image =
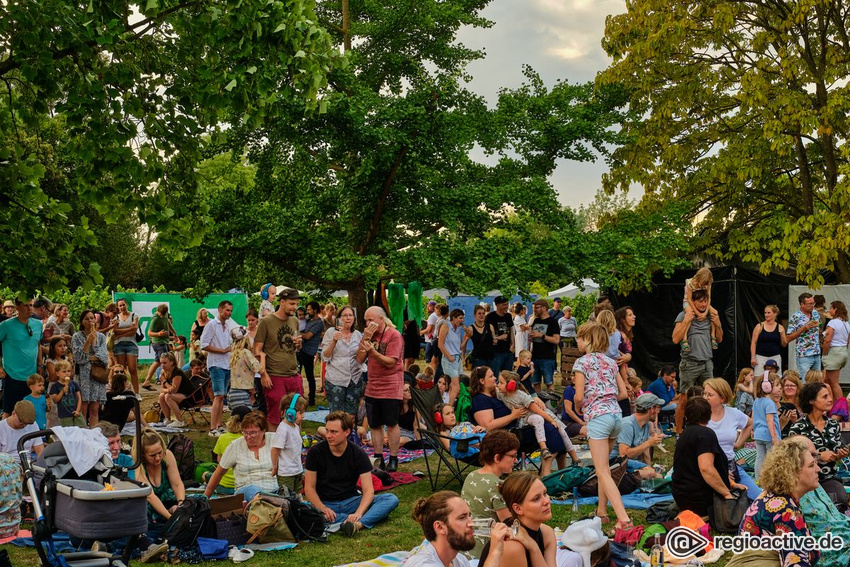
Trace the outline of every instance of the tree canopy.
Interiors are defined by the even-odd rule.
[[[624,92],[616,86],[595,91],[591,85],[574,85],[562,80],[548,89],[532,69],[525,69],[527,81],[520,89],[502,91],[494,109],[465,86],[467,63],[483,55],[455,41],[460,26],[490,26],[479,14],[489,0],[395,0],[352,4],[351,14],[342,14],[338,2],[319,2],[317,12],[338,43],[354,46],[346,52],[349,65],[333,70],[319,98],[329,101],[325,112],[307,115],[295,104],[280,103],[278,119],[258,129],[245,122],[228,131],[233,156],[245,155],[257,169],[254,185],[208,195],[212,225],[210,235],[190,257],[212,287],[226,287],[234,282],[284,281],[311,289],[347,289],[354,305],[365,303],[365,290],[380,281],[419,281],[427,285],[480,294],[495,288],[518,290],[535,280],[554,285],[585,278],[586,265],[580,250],[581,228],[573,212],[559,205],[547,178],[558,159],[590,160],[605,155],[618,136],[610,127],[619,121]],[[476,145],[493,156],[493,164],[478,163],[469,156]]]
[[[0,216],[0,261],[7,285],[26,291],[59,289],[75,281],[86,284],[102,280],[96,261],[84,266],[85,250],[95,247],[102,232],[93,230],[88,213],[77,206],[80,202],[97,212],[105,223],[114,223],[132,213],[138,222],[154,227],[161,244],[198,243],[202,233],[195,223],[206,214],[206,205],[196,197],[196,164],[207,156],[208,138],[232,121],[260,126],[280,103],[305,113],[319,107],[317,96],[340,57],[307,0],[180,1],[170,0],[75,2],[68,0],[29,1],[11,0],[0,4]],[[58,123],[63,136],[52,135]]]
[[[807,2],[752,0],[739,1],[635,0],[626,4],[626,13],[608,17],[603,45],[614,63],[596,79],[598,85],[619,84],[629,90],[632,119],[624,121],[623,132],[629,142],[614,151],[612,172],[604,179],[607,190],[627,190],[634,182],[645,188],[644,206],[647,211],[675,201],[686,206],[683,222],[696,223],[695,251],[726,258],[735,257],[759,263],[763,272],[795,266],[798,278],[815,287],[823,283],[822,269],[834,270],[841,282],[850,284],[850,231],[847,156],[850,56],[849,6],[843,0],[814,0]]]

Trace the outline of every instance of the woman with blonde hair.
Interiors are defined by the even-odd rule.
[[[149,528],[161,529],[177,507],[186,497],[185,488],[180,476],[175,457],[155,430],[146,427],[141,434],[141,447],[134,440],[133,451],[133,461],[142,463],[136,473],[136,480],[151,485],[152,491],[148,496],[148,514]]]
[[[752,418],[728,404],[734,400],[730,384],[724,378],[713,378],[706,380],[703,384],[703,397],[708,401],[711,408],[711,418],[706,426],[715,432],[719,445],[724,452],[729,463],[735,463],[734,451],[744,446],[753,429],[753,422]],[[752,500],[762,492],[755,482],[740,465],[730,466],[735,481],[746,486],[748,495]]]

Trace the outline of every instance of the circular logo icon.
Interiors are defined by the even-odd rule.
[[[665,541],[668,552],[673,558],[680,559],[690,556],[703,549],[710,543],[704,536],[690,528],[682,526],[678,526],[668,532]]]

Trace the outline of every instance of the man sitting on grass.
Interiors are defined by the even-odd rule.
[[[326,440],[310,448],[306,456],[304,486],[305,495],[315,508],[323,513],[328,524],[342,521],[341,532],[350,537],[363,528],[369,529],[386,518],[399,504],[398,498],[392,493],[375,494],[371,476],[372,466],[368,457],[362,449],[347,441],[353,425],[353,418],[345,412],[335,411],[328,415],[325,422]],[[362,495],[358,493],[357,482],[359,478],[362,489]]]

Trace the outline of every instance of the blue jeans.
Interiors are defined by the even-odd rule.
[[[426,342],[424,352],[425,356],[424,357],[426,363],[430,363],[430,362],[435,350],[435,342]]]
[[[510,352],[504,353],[495,353],[491,362],[491,369],[496,377],[497,377],[502,370],[506,370],[513,371],[514,354]]]
[[[392,511],[398,506],[399,502],[398,498],[392,493],[380,493],[374,495],[373,502],[363,515],[360,521],[366,529],[371,528],[387,518]],[[361,496],[355,496],[345,500],[334,502],[323,502],[325,505],[336,513],[338,522],[345,521],[349,514],[356,512],[361,502]]]
[[[542,376],[543,383],[548,386],[553,384],[553,377],[556,366],[556,360],[552,359],[541,359],[537,360],[534,360],[534,373],[532,379],[532,384],[539,384]]]
[[[762,491],[756,484],[754,480],[749,475],[740,465],[736,465],[736,481],[746,486],[748,498],[751,500],[755,500],[760,495]]]
[[[230,371],[231,370],[219,367],[211,367],[209,371],[211,379],[213,392],[214,396],[223,396],[227,395],[230,385]]]
[[[797,368],[802,381],[805,377],[806,373],[810,370],[821,370],[821,355],[813,355],[809,356],[797,356],[796,358]]]
[[[234,494],[243,494],[245,502],[250,502],[258,493],[263,492],[273,492],[274,489],[271,490],[267,489],[263,489],[262,487],[255,485],[246,485],[236,490]]]

